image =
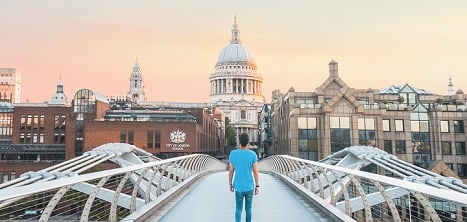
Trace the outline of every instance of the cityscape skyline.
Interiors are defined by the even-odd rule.
[[[3,3],[0,24],[8,32],[0,37],[0,67],[17,69],[22,75],[21,102],[47,102],[55,92],[57,82],[61,78],[69,103],[75,92],[82,88],[88,88],[108,96],[124,96],[128,91],[130,74],[135,60],[140,64],[145,84],[145,91],[148,101],[182,101],[209,102],[209,75],[214,72],[216,59],[222,48],[229,43],[234,15],[236,13],[242,42],[253,54],[258,68],[264,79],[263,93],[269,103],[272,90],[286,91],[292,86],[298,91],[313,91],[327,78],[327,64],[332,60],[339,62],[340,77],[354,88],[380,88],[408,83],[412,86],[443,95],[447,94],[449,76],[453,78],[454,90],[467,88],[467,67],[462,64],[467,57],[467,30],[463,29],[467,24],[467,1],[449,1],[449,5],[443,2],[429,1],[422,4],[400,1],[384,2],[361,1],[354,3],[339,1],[301,1],[290,3],[259,1],[252,2],[242,1],[235,5],[213,1],[176,2],[156,1],[142,1],[137,4],[120,1],[40,1],[8,1]]]

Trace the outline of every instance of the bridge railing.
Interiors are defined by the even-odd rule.
[[[460,192],[435,187],[391,177],[345,168],[283,155],[284,156],[272,156],[260,161],[260,170],[271,171],[290,178],[295,185],[301,187],[313,198],[318,197],[339,209],[347,215],[358,221],[467,221],[467,194]]]
[[[52,181],[37,182],[23,186],[9,187],[0,190],[0,221],[13,221],[26,219],[44,221],[64,221],[68,220],[83,221],[118,221],[138,213],[138,210],[147,210],[148,205],[154,204],[180,187],[190,182],[193,178],[210,171],[226,170],[226,164],[208,155],[195,154],[191,155],[119,168],[57,179]]]

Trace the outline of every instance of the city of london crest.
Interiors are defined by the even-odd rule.
[[[170,134],[170,138],[171,142],[176,143],[184,143],[186,139],[186,133],[184,133],[184,132],[180,130],[175,130],[177,131],[172,131]]]

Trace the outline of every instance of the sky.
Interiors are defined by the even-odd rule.
[[[259,72],[263,77],[263,93],[269,103],[272,90],[287,91],[291,86],[297,91],[314,91],[328,78],[328,63],[332,60],[339,62],[339,75],[349,87],[361,89],[371,88],[376,89],[407,83],[414,87],[438,94],[447,95],[449,76],[453,79],[454,89],[467,89],[467,0],[429,0],[419,1],[397,0],[361,0],[357,1],[333,0],[293,0],[289,1],[269,0],[243,0],[233,1],[211,0],[97,0],[0,0],[0,68],[17,68],[22,77],[21,102],[42,102],[50,100],[55,92],[57,83],[61,77],[69,102],[79,89],[88,88],[107,96],[125,96],[129,89],[129,79],[135,60],[139,63],[143,74],[146,96],[148,101],[209,102],[209,75],[213,73],[218,54],[230,42],[233,20],[236,13],[242,44],[253,53]]]

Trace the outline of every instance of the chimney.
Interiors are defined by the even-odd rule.
[[[329,64],[329,75],[332,77],[338,77],[338,63],[336,61],[332,60]]]

